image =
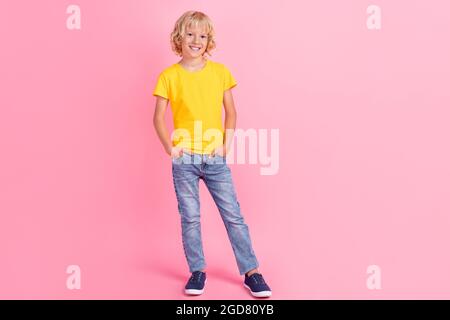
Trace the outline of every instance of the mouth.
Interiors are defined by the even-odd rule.
[[[192,51],[197,52],[199,52],[201,50],[201,46],[192,46],[190,45],[189,47]]]

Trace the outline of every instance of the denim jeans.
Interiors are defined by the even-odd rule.
[[[241,214],[240,205],[237,200],[230,169],[226,162],[226,157],[205,155],[195,153],[191,154],[184,152],[181,157],[172,159],[172,172],[174,185],[181,221],[183,246],[190,272],[203,270],[206,266],[201,237],[200,216],[199,179],[203,180],[213,199],[219,211],[230,241],[239,270],[241,275],[259,266],[252,246],[248,227]]]

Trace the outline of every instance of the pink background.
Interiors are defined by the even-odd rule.
[[[219,47],[212,59],[228,65],[239,84],[234,90],[239,128],[280,129],[280,170],[276,176],[261,176],[258,165],[231,165],[239,199],[264,276],[273,289],[273,299],[378,298],[450,298],[449,218],[450,178],[449,126],[450,82],[449,4],[447,0],[305,1],[153,1],[59,0],[25,1],[3,1],[0,16],[1,49],[0,54],[0,198],[0,298],[122,299],[186,299],[181,290],[189,274],[181,245],[181,230],[171,175],[171,163],[159,143],[151,122],[155,101],[152,92],[158,72],[178,59],[170,50],[168,37],[175,20],[188,9],[205,11],[215,23]],[[204,295],[195,299],[251,299],[242,283],[220,215],[205,187],[201,184],[203,234],[209,281]],[[378,32],[366,29],[366,8],[372,3],[382,8],[382,28]],[[71,3],[81,6],[82,30],[69,31],[66,27],[66,9]],[[66,289],[66,267],[73,264],[81,266],[81,290]],[[373,264],[380,266],[382,290],[368,290],[366,268]]]

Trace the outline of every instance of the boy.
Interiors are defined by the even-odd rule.
[[[199,295],[203,293],[206,280],[205,265],[201,236],[200,221],[199,180],[203,180],[217,205],[228,234],[241,276],[245,274],[244,285],[256,297],[270,297],[271,290],[258,270],[259,265],[252,247],[248,227],[241,214],[234,187],[230,170],[226,162],[226,155],[231,145],[236,123],[236,113],[231,89],[237,83],[228,69],[222,64],[208,60],[206,56],[215,48],[214,31],[211,21],[203,12],[188,11],[178,19],[171,35],[172,50],[183,59],[168,67],[160,74],[153,94],[157,99],[153,122],[159,138],[165,150],[172,157],[172,174],[181,218],[183,246],[191,275],[185,287],[185,293],[191,295]],[[164,121],[165,112],[169,101],[172,109],[175,130],[172,143]],[[225,136],[222,124],[222,103],[225,110]]]

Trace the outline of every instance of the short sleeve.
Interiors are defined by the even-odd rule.
[[[169,90],[166,77],[165,77],[164,73],[161,73],[158,78],[153,94],[155,96],[160,96],[166,99],[169,99]]]
[[[228,68],[225,65],[224,67],[224,83],[223,90],[225,91],[234,87],[238,84]]]

